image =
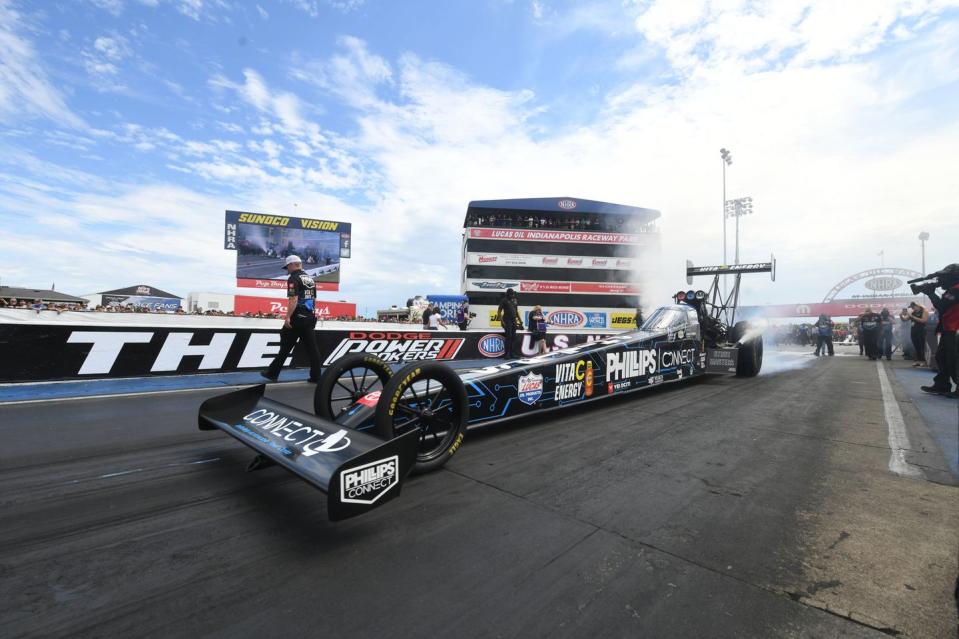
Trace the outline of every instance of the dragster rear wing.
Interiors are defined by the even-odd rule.
[[[705,275],[713,276],[713,281],[705,295],[704,310],[709,317],[730,327],[735,324],[735,318],[739,295],[740,281],[743,274],[768,272],[773,282],[776,277],[776,262],[775,255],[770,255],[770,262],[696,267],[690,260],[686,260],[686,282],[691,285],[694,277]],[[724,281],[721,292],[721,280],[726,280],[725,275],[734,275],[732,287],[726,286]]]
[[[270,460],[282,466],[327,494],[328,515],[333,522],[361,514],[398,496],[404,479],[414,465],[418,443],[418,431],[412,431],[388,441],[326,421],[314,415],[263,397],[265,385],[259,385],[207,399],[199,408],[198,423],[201,430],[221,430]]]
[[[771,276],[771,280],[775,282],[776,266],[775,256],[771,256],[771,262],[729,265],[707,266],[696,267],[689,259],[686,263],[686,276],[687,284],[692,284],[692,278],[697,276],[706,275],[722,275],[735,274],[758,273],[769,272]]]

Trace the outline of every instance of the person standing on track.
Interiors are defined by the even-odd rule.
[[[262,377],[275,382],[285,361],[292,351],[298,340],[302,342],[306,348],[310,361],[310,376],[309,381],[315,383],[319,381],[321,365],[314,329],[316,324],[315,309],[316,286],[314,280],[303,270],[300,258],[295,255],[286,256],[284,269],[290,274],[287,283],[288,304],[281,335],[280,350],[266,371],[260,373]]]
[[[940,297],[934,290],[924,291],[938,312],[939,318],[938,330],[940,339],[936,354],[936,359],[939,371],[934,378],[932,386],[920,386],[922,391],[933,394],[940,394],[959,399],[959,347],[959,340],[956,335],[959,330],[959,263],[948,266],[941,271],[939,286],[945,289]],[[954,382],[957,386],[956,390],[951,390]]]
[[[883,307],[880,314],[879,331],[877,336],[878,344],[877,355],[879,358],[884,357],[888,360],[891,360],[893,345],[893,321],[888,309]]]
[[[908,312],[908,318],[911,322],[910,331],[910,338],[913,345],[915,362],[912,366],[917,367],[922,366],[925,360],[926,330],[926,325],[929,320],[929,312],[925,307],[913,301],[909,303]]]
[[[871,310],[868,310],[860,316],[861,338],[860,342],[865,351],[865,355],[871,360],[875,360],[879,358],[878,347],[878,335],[880,327],[880,315]]]
[[[814,355],[818,357],[822,354],[826,354],[827,347],[829,356],[834,356],[833,335],[833,322],[826,314],[821,314],[815,325],[817,333],[817,346]]]
[[[507,359],[515,359],[515,344],[516,330],[521,324],[518,313],[516,294],[512,288],[509,288],[504,295],[498,308],[495,320],[500,322],[504,332],[504,346],[505,350],[504,357]]]

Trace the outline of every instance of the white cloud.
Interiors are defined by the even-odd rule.
[[[309,62],[295,68],[292,73],[293,77],[316,85],[331,92],[350,105],[362,108],[374,105],[378,100],[376,93],[378,86],[392,83],[392,70],[387,61],[380,57],[370,53],[365,42],[351,36],[342,36],[337,40],[343,52],[323,61]]]
[[[119,65],[133,54],[127,39],[117,33],[112,35],[96,37],[91,47],[84,50],[82,54],[85,68],[92,76],[107,77],[116,76],[120,70]]]
[[[21,17],[6,0],[0,0],[0,116],[6,123],[18,118],[43,117],[57,124],[77,128],[85,128],[85,123],[67,105],[62,95],[48,79],[31,43],[18,33],[21,26]]]

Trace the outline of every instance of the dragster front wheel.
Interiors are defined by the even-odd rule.
[[[389,365],[373,355],[356,353],[345,356],[333,362],[323,373],[314,393],[314,406],[315,414],[331,421],[335,420],[340,413],[371,392],[382,389],[391,377],[392,371]]]
[[[376,406],[375,425],[378,436],[384,439],[391,439],[415,429],[420,431],[419,445],[414,472],[421,473],[439,469],[454,455],[463,441],[468,419],[468,407],[466,389],[458,375],[446,365],[432,362],[417,364],[411,364],[396,372],[386,385]]]

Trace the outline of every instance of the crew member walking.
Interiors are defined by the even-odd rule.
[[[309,381],[315,383],[319,381],[321,365],[314,329],[316,324],[315,309],[315,298],[316,288],[314,280],[303,270],[300,258],[295,255],[286,256],[284,269],[290,274],[287,283],[288,304],[281,335],[280,350],[266,371],[260,372],[261,376],[271,381],[277,381],[281,368],[299,339],[306,348],[310,361],[310,376]]]
[[[496,320],[500,322],[504,332],[504,337],[505,359],[515,359],[515,340],[517,328],[522,325],[519,318],[515,291],[511,288],[509,288],[502,299],[497,311]]]

